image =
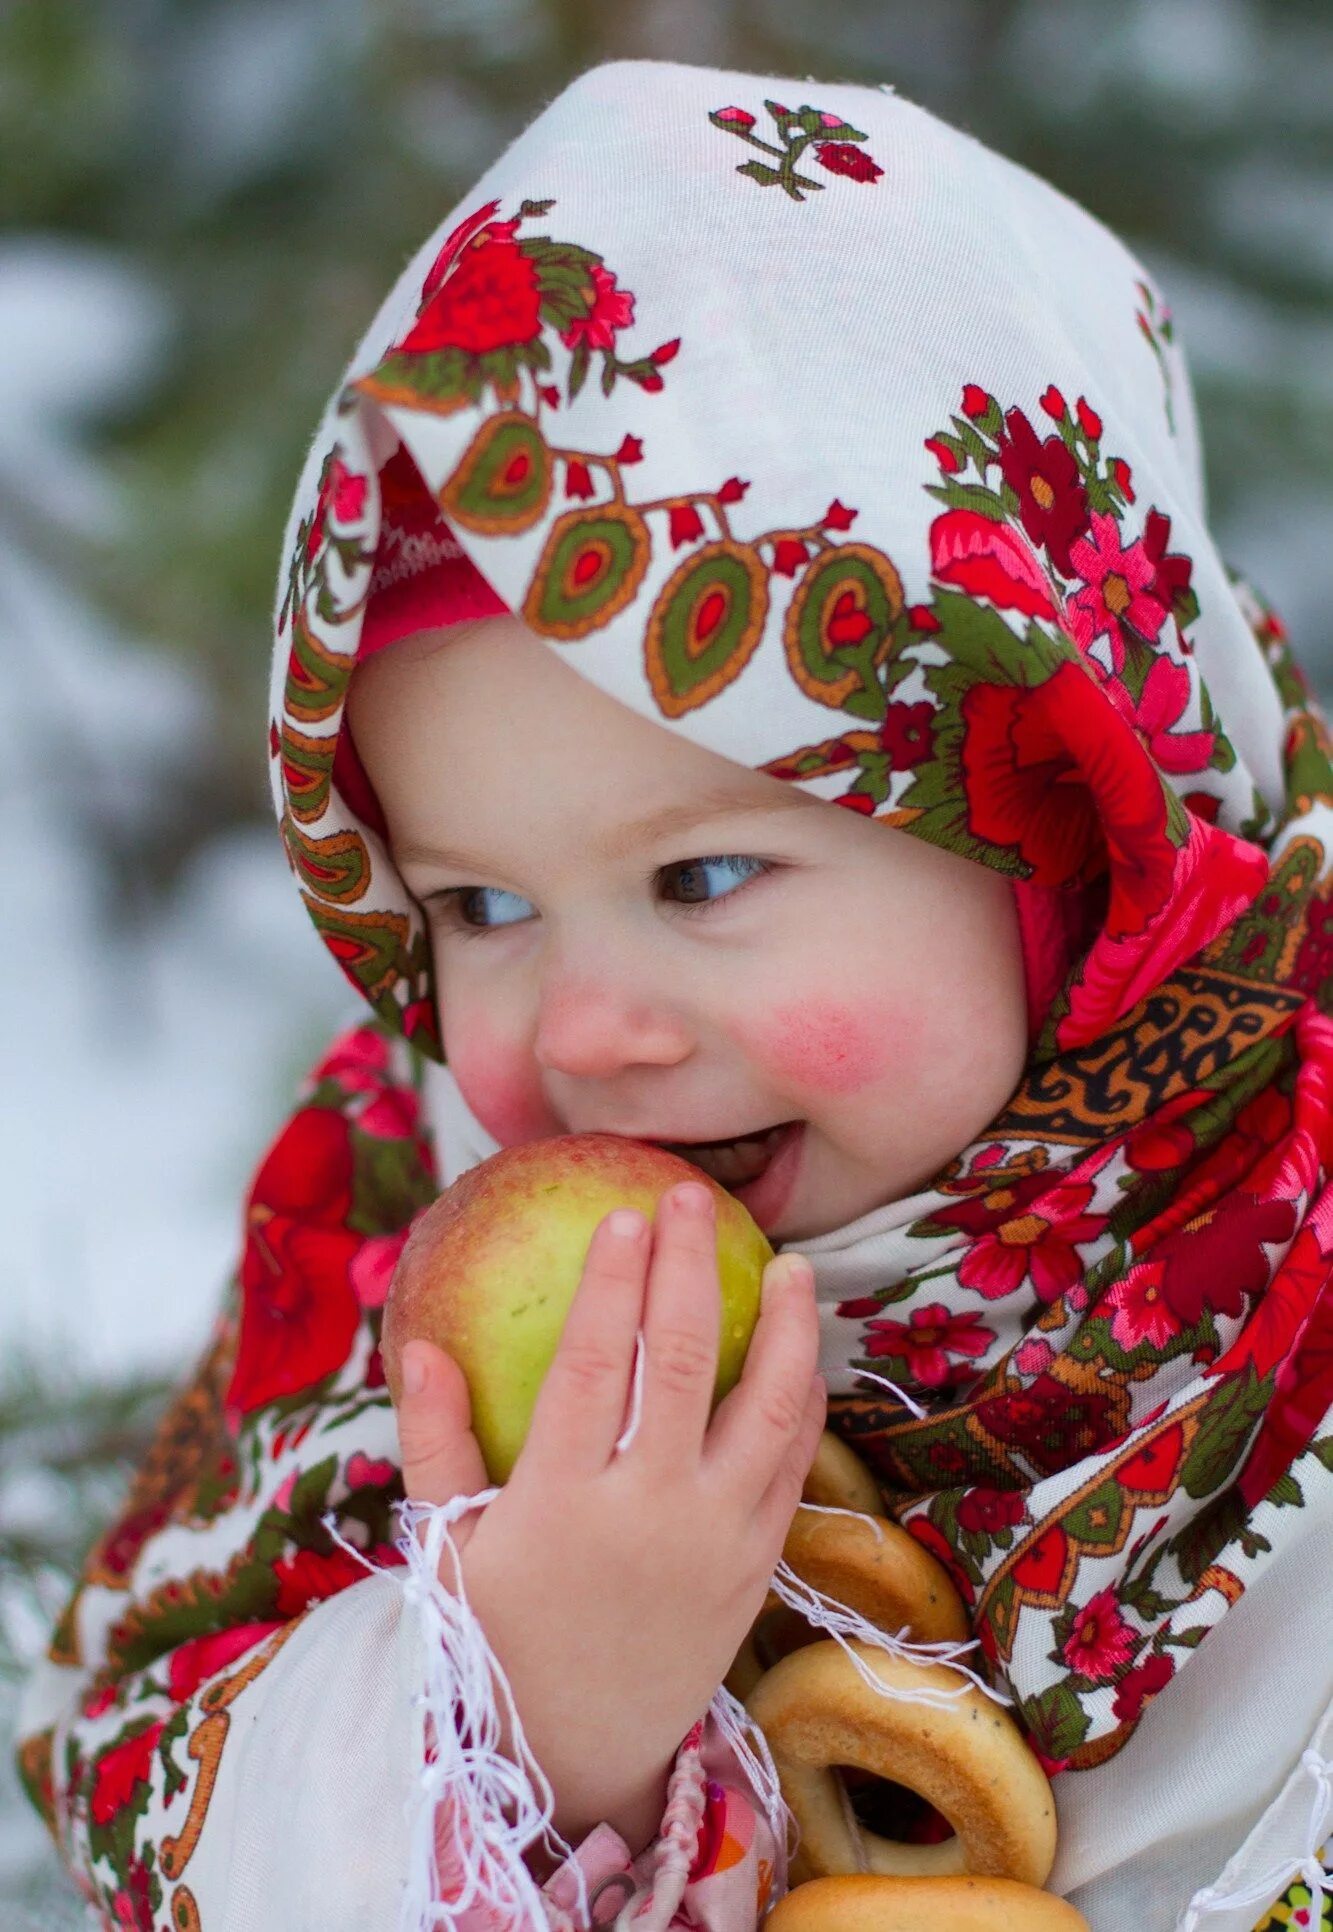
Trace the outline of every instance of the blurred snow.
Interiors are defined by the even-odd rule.
[[[237,1250],[241,1192],[309,1059],[350,1004],[345,983],[324,954],[293,890],[275,829],[228,831],[202,850],[165,908],[110,906],[98,841],[112,831],[120,850],[171,804],[172,788],[212,726],[208,696],[182,661],[146,651],[84,603],[60,567],[60,529],[33,491],[50,489],[67,525],[115,526],[113,484],[79,443],[79,425],[144,384],[170,335],[171,317],[151,284],[96,251],[38,239],[0,249],[0,628],[7,674],[0,688],[0,793],[7,834],[3,895],[8,943],[0,954],[6,1108],[0,1119],[0,1197],[8,1238],[0,1312],[0,1343],[109,1378],[136,1370],[180,1372],[202,1342]],[[263,693],[255,693],[255,764],[264,758]]]

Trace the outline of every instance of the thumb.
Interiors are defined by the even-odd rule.
[[[437,1504],[492,1486],[471,1425],[470,1396],[462,1370],[451,1356],[428,1341],[416,1340],[403,1347],[403,1387],[396,1410],[404,1491],[408,1500]],[[453,1525],[456,1545],[461,1549],[477,1518],[472,1512]],[[426,1371],[420,1388],[409,1389],[409,1369],[419,1363]]]

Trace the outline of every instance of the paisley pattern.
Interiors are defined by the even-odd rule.
[[[934,170],[971,184],[985,154],[893,98],[840,87],[848,112],[765,103],[776,140],[732,175],[719,133],[762,147],[750,108],[708,109],[692,165],[720,170],[692,208],[699,249],[665,251],[609,210],[595,222],[573,143],[523,136],[411,276],[389,331],[367,338],[327,411],[293,513],[279,613],[269,738],[274,802],[297,889],[326,945],[374,1018],[336,1043],[262,1167],[248,1206],[244,1259],[205,1366],[170,1422],[187,1440],[178,1468],[164,1446],[55,1631],[51,1659],[86,1679],[79,1717],[24,1742],[28,1786],[118,1924],[191,1923],[186,1851],[223,1737],[220,1673],[271,1660],[292,1623],[355,1578],[320,1517],[387,1562],[395,1474],[377,1315],[404,1232],[437,1185],[417,1096],[424,1061],[443,1057],[427,932],[340,731],[388,494],[411,467],[439,518],[506,607],[612,696],[736,761],[977,863],[1056,903],[1077,940],[1006,1109],[930,1182],[827,1317],[830,1423],[874,1468],[888,1509],[951,1569],[987,1660],[1052,1776],[1075,1781],[1116,1754],[1307,1513],[1328,1509],[1333,1467],[1333,779],[1327,730],[1274,609],[1215,553],[1198,501],[1188,384],[1168,309],[1139,264],[1083,212],[1027,180],[1059,249],[1077,247],[1094,299],[1072,320],[1060,279],[1034,280],[1022,342],[973,319],[896,159],[926,142]],[[784,209],[820,261],[854,261],[831,295],[769,302],[760,274]],[[627,187],[675,165],[678,120],[625,131],[606,113],[597,124]],[[993,249],[973,230],[967,289],[1004,274],[1015,232],[997,215]],[[898,356],[871,358],[858,318],[896,305]],[[162,1537],[206,1528],[197,1568],[155,1568]],[[620,67],[577,83],[595,103],[617,96]],[[728,1807],[704,1837],[742,1845]],[[891,462],[859,426],[886,422]],[[912,1393],[919,1418],[872,1378]],[[770,423],[802,424],[794,450]]]

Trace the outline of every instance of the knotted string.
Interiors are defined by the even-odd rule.
[[[1266,1869],[1249,1882],[1230,1891],[1222,1890],[1219,1883],[1193,1894],[1177,1932],[1194,1932],[1203,1918],[1228,1910],[1271,1905],[1283,1890],[1299,1880],[1308,1888],[1310,1904],[1317,1906],[1322,1893],[1333,1893],[1333,1874],[1325,1869],[1320,1854],[1333,1826],[1333,1763],[1311,1747],[1303,1753],[1298,1766],[1313,1779],[1315,1790],[1305,1835],[1305,1848],[1294,1869],[1290,1856]]]
[[[377,1566],[339,1533],[332,1510],[321,1519],[331,1538],[367,1570],[393,1576],[425,1626],[426,1684],[413,1700],[424,1711],[427,1748],[410,1825],[408,1868],[399,1916],[402,1932],[457,1926],[470,1907],[481,1904],[508,1920],[574,1932],[571,1917],[544,1897],[522,1857],[535,1842],[571,1865],[583,1926],[593,1923],[585,1874],[553,1823],[554,1793],[527,1741],[507,1677],[469,1603],[451,1525],[471,1510],[484,1508],[501,1492],[498,1485],[436,1505],[407,1499],[399,1504],[401,1565]],[[999,1703],[1011,1702],[960,1661],[976,1642],[912,1644],[902,1629],[890,1635],[804,1581],[780,1558],[770,1585],[782,1601],[840,1644],[869,1688],[896,1701],[948,1704],[974,1685]],[[628,1897],[614,1920],[615,1932],[665,1932],[682,1899],[695,1853],[703,1800],[697,1766],[684,1751],[668,1786],[667,1810],[653,1851],[654,1879]],[[786,1863],[800,1832],[785,1800],[767,1741],[744,1707],[723,1685],[709,1704],[710,1713],[747,1774]],[[924,1686],[909,1692],[881,1683],[847,1641],[849,1635],[917,1665],[942,1664],[960,1673],[957,1687]],[[628,1421],[613,1449],[622,1454],[634,1440],[641,1420],[645,1349],[642,1330],[636,1338]],[[862,1512],[809,1503],[801,1506],[867,1521],[882,1542],[882,1527]],[[501,1753],[499,1689],[516,1761]],[[924,1412],[897,1386],[873,1374],[918,1416]],[[445,1589],[439,1574],[447,1548],[454,1586]],[[448,1844],[451,1869],[440,1871],[441,1842]]]

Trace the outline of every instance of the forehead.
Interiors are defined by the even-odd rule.
[[[530,814],[534,805],[613,827],[606,856],[616,856],[631,844],[728,812],[818,813],[822,801],[766,773],[754,771],[637,712],[599,688],[516,618],[487,618],[408,638],[358,668],[351,682],[346,712],[359,752],[386,809],[406,837],[444,817],[467,820],[500,806],[511,817]]]

